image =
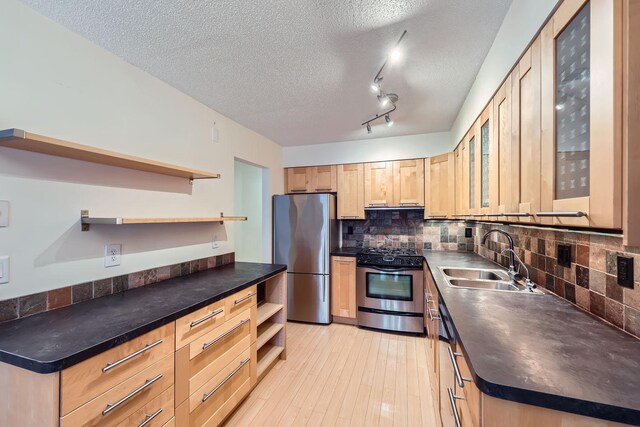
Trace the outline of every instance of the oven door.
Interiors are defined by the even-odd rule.
[[[368,266],[357,266],[357,296],[358,306],[373,309],[406,313],[423,313],[423,274],[422,269],[393,268]]]

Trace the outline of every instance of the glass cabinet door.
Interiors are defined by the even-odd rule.
[[[622,2],[607,0],[578,0],[562,3],[542,31],[541,81],[542,115],[541,128],[542,132],[541,203],[539,221],[549,224],[606,228],[622,228],[622,51],[620,45],[622,34]]]
[[[490,172],[489,168],[490,156],[490,147],[489,143],[490,135],[489,121],[486,121],[481,128],[481,207],[486,208],[490,207],[490,200],[489,196],[490,186]]]
[[[566,199],[589,196],[590,178],[590,38],[590,6],[588,2],[584,7],[558,36],[555,41],[556,85],[555,120],[556,124],[555,165],[555,199]]]

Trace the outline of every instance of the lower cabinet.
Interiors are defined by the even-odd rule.
[[[357,314],[356,301],[356,261],[355,257],[343,257],[333,256],[331,263],[331,315],[355,320]]]
[[[195,427],[220,425],[278,360],[286,358],[286,271],[270,277],[258,285],[251,286],[183,317],[61,371],[48,374],[40,374],[0,362],[0,388],[11,390],[0,407],[0,426],[41,427]],[[264,296],[258,305],[258,293]]]

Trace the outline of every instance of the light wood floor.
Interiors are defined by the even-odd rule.
[[[287,326],[287,360],[278,362],[224,425],[233,426],[437,426],[430,389],[425,338],[389,334],[361,329],[354,326],[334,324],[323,326],[293,323],[289,322]]]

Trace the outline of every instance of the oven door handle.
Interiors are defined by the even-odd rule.
[[[387,268],[372,266],[361,266],[372,270],[373,270],[385,272],[399,272],[411,270],[410,268],[404,267],[395,267]]]

